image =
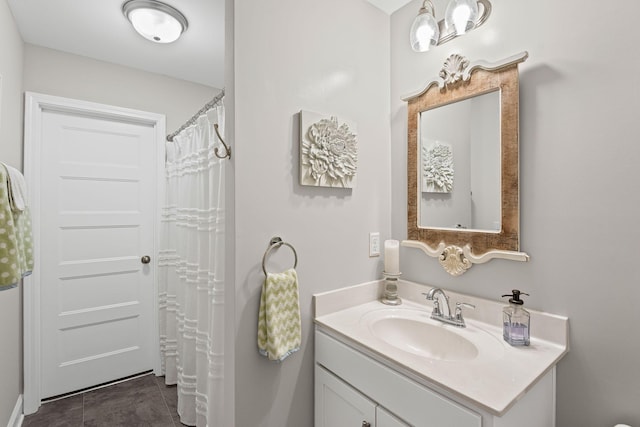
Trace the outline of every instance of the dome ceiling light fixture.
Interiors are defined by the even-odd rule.
[[[489,0],[450,0],[447,7],[444,20],[436,21],[433,3],[429,0],[424,0],[422,5],[410,29],[410,43],[413,50],[417,52],[426,52],[431,47],[443,44],[484,24],[491,13],[492,7]]]
[[[156,43],[170,43],[176,41],[180,36],[188,27],[188,21],[182,13],[170,5],[154,0],[129,0],[122,5],[122,11],[125,17],[129,20],[136,31],[145,38]]]

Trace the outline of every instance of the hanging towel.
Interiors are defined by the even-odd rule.
[[[7,167],[0,163],[0,290],[16,287],[22,277],[31,274],[33,267],[33,257],[31,221],[29,210],[25,203],[22,211],[11,209],[9,174]]]
[[[283,361],[286,357],[300,349],[301,341],[301,321],[299,301],[298,280],[296,272],[293,268],[281,273],[268,273],[262,287],[258,324],[258,347],[261,354],[274,361]]]
[[[12,210],[21,212],[25,210],[27,198],[26,187],[26,183],[23,175],[16,169],[4,163],[3,164],[7,171],[8,191],[8,197]]]

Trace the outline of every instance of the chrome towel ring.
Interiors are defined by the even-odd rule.
[[[293,252],[295,260],[294,259],[294,264],[293,268],[295,269],[297,266],[298,259],[296,250],[292,245],[288,243],[283,241],[280,237],[273,237],[270,241],[269,245],[263,256],[262,263],[262,268],[265,275],[267,275],[267,272],[265,264],[267,256],[273,249],[276,249],[284,245],[289,247]]]

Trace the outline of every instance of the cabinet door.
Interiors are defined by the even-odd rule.
[[[315,370],[315,427],[361,427],[365,426],[375,427],[376,411],[376,404],[317,364]]]
[[[410,427],[409,425],[403,422],[380,406],[378,406],[376,410],[376,427]]]

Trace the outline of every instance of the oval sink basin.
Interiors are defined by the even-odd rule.
[[[430,361],[457,362],[473,361],[478,362],[497,359],[504,354],[504,344],[502,340],[480,327],[468,323],[466,328],[457,327],[431,319],[428,312],[424,310],[419,310],[408,308],[386,308],[369,312],[363,315],[360,321],[361,326],[378,342],[391,348],[423,358]]]
[[[373,322],[370,327],[372,331],[378,338],[399,349],[421,356],[433,359],[452,361],[474,360],[478,355],[479,351],[475,344],[444,325],[434,325],[416,320],[398,317],[386,317]]]

